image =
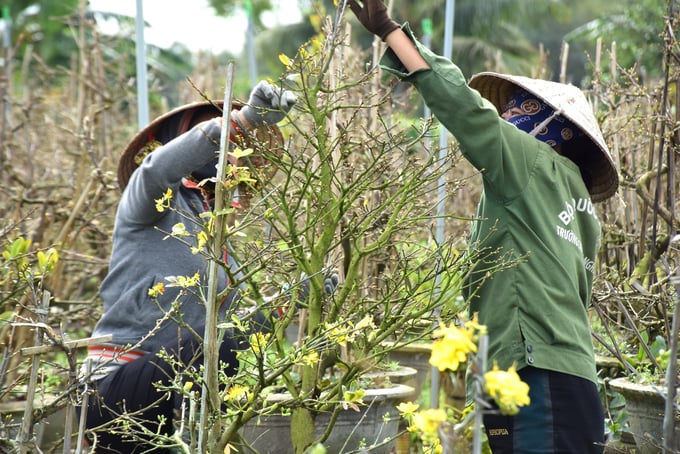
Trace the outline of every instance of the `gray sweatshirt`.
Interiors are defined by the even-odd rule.
[[[209,209],[200,191],[183,186],[183,178],[215,158],[219,146],[220,128],[216,121],[210,120],[202,123],[150,153],[132,175],[122,195],[115,221],[111,259],[108,274],[101,284],[100,293],[103,300],[103,313],[94,330],[93,336],[113,335],[113,343],[120,345],[135,344],[148,334],[170,309],[179,292],[180,288],[168,287],[168,276],[192,276],[197,272],[201,277],[202,287],[190,289],[188,293],[179,297],[180,313],[175,315],[201,333],[205,320],[205,307],[199,296],[191,292],[206,292],[208,262],[201,254],[193,254],[189,246],[167,235],[177,223],[183,223],[188,232],[199,233],[201,221],[198,216]],[[165,321],[156,332],[142,343],[141,349],[152,352],[162,346],[170,348],[177,346],[178,324],[173,321]],[[173,190],[172,210],[157,211],[155,200],[161,198],[168,188]],[[157,303],[149,294],[149,290],[158,283],[165,284],[165,294],[158,296]],[[218,290],[226,288],[228,279],[225,270],[219,269]],[[221,318],[237,294],[234,290],[220,307]],[[196,240],[193,234],[183,239],[194,245]],[[237,264],[230,259],[230,268],[235,271]]]

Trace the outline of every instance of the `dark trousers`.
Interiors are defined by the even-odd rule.
[[[197,371],[203,361],[202,342],[187,333],[182,335],[174,349],[166,348],[167,353],[172,357],[172,362],[159,358],[159,351],[155,351],[122,366],[113,373],[95,383],[95,393],[90,398],[87,410],[87,427],[96,432],[96,442],[92,436],[90,441],[96,443],[95,453],[138,453],[142,452],[169,453],[167,449],[155,448],[147,442],[151,437],[142,435],[141,427],[135,428],[135,424],[140,424],[151,432],[169,435],[173,433],[173,413],[179,413],[182,400],[182,396],[165,388],[171,387],[178,373],[190,367]],[[239,347],[234,339],[226,339],[220,344],[219,357],[221,362],[225,364],[224,373],[231,376],[236,372],[237,362],[235,351]],[[120,423],[111,427],[110,422],[123,413],[136,413],[132,417],[134,423],[126,430],[127,435],[122,434]],[[182,382],[193,381],[190,377],[182,376]]]
[[[527,367],[518,372],[523,381],[529,385],[531,402],[529,406],[521,408],[516,416],[505,416],[498,414],[485,415],[484,422],[491,449],[494,454],[602,454],[604,447],[604,415],[596,384],[581,378],[556,372]]]

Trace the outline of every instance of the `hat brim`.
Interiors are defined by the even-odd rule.
[[[542,100],[555,110],[560,110],[562,115],[576,125],[587,139],[563,145],[563,153],[573,158],[580,168],[583,174],[588,176],[586,183],[593,202],[602,202],[615,194],[619,185],[618,171],[597,123],[590,105],[581,90],[575,86],[537,79],[491,72],[482,72],[472,77],[469,82],[469,86],[475,89],[495,106],[500,115],[512,94],[519,88],[526,90]]]
[[[214,110],[215,116],[221,116],[224,103],[222,100],[214,100],[190,103],[178,107],[157,117],[135,135],[125,148],[119,160],[117,175],[120,190],[123,191],[127,185],[132,174],[138,167],[136,158],[142,149],[152,140],[160,140],[159,134],[161,130],[167,123],[176,122],[178,127],[176,136],[185,132],[189,125],[187,124],[182,125],[182,120],[194,117],[195,113],[203,110],[210,111]],[[283,143],[283,136],[277,125],[268,125],[258,129],[247,138],[246,145],[253,148],[256,152],[250,161],[261,162],[265,161],[268,153],[280,154]],[[241,109],[244,104],[232,100],[232,109]],[[257,156],[264,159],[255,159]]]

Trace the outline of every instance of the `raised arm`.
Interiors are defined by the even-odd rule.
[[[360,2],[356,0],[348,0],[348,5],[359,21],[368,31],[381,38],[395,53],[409,73],[421,69],[426,69],[430,67],[420,54],[414,44],[407,35],[401,29],[400,25],[390,18],[383,0],[364,0]]]

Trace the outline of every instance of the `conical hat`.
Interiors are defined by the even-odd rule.
[[[157,117],[135,135],[126,147],[119,160],[118,171],[118,182],[121,191],[126,187],[133,172],[138,166],[138,156],[149,143],[156,140],[163,144],[188,130],[192,120],[197,114],[205,112],[214,112],[215,116],[222,116],[223,100],[215,100],[213,101],[204,101],[185,104]],[[283,137],[277,125],[268,125],[265,127],[261,127],[248,137],[247,145],[256,151],[250,158],[255,163],[261,162],[258,158],[270,151],[275,153],[280,150],[283,143]],[[241,109],[244,104],[232,100],[232,109]]]
[[[579,159],[574,159],[584,173],[590,176],[588,187],[593,202],[603,201],[614,195],[617,190],[619,182],[617,169],[597,123],[591,107],[582,91],[575,86],[526,77],[487,72],[482,72],[472,77],[468,85],[475,89],[495,106],[500,115],[512,94],[519,88],[526,90],[542,100],[555,110],[560,110],[562,115],[574,123],[584,134],[584,140],[577,141],[564,150],[564,154],[571,157],[578,155]]]

